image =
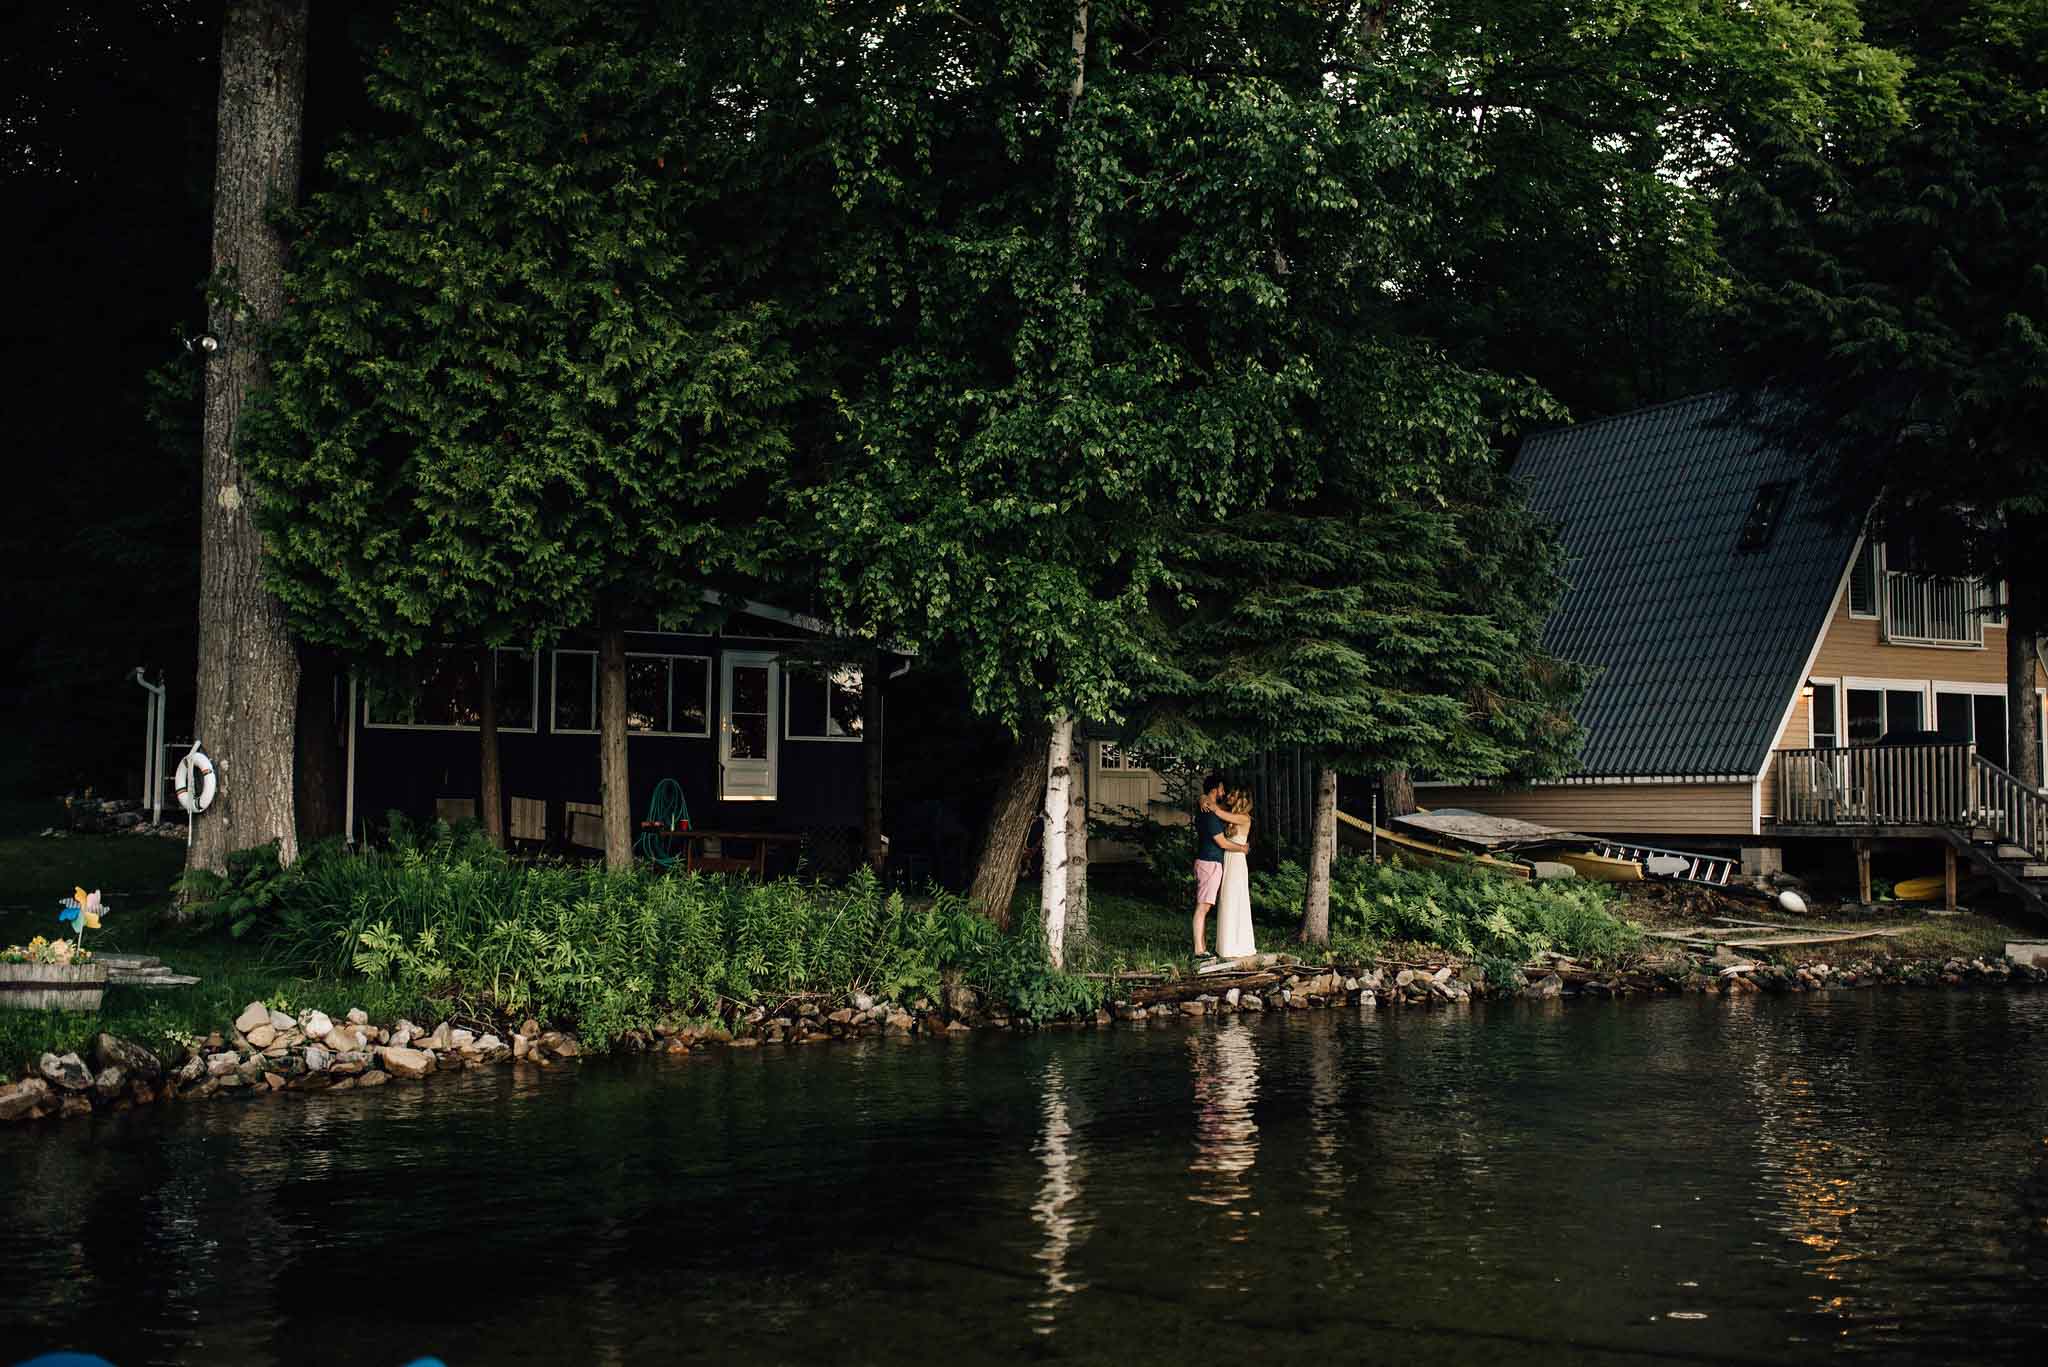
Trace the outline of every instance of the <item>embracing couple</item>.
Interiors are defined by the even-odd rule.
[[[1223,776],[1214,773],[1203,779],[1201,804],[1195,822],[1197,845],[1195,857],[1196,904],[1193,919],[1193,944],[1196,961],[1237,959],[1257,954],[1253,936],[1246,863],[1252,804],[1243,793],[1226,794]],[[1213,905],[1217,913],[1216,955],[1206,951],[1206,921]]]

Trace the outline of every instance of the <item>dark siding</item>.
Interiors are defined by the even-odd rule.
[[[864,774],[861,744],[778,739],[778,796],[775,801],[719,803],[715,738],[630,737],[628,751],[634,821],[642,818],[661,779],[673,778],[682,786],[695,826],[718,829],[810,830],[861,826]],[[479,746],[477,732],[394,730],[359,725],[355,809],[356,821],[378,823],[394,808],[419,821],[432,818],[437,799],[475,799],[479,789]],[[597,803],[599,792],[598,738],[592,734],[552,734],[552,652],[548,652],[541,663],[539,732],[500,734],[506,795],[549,803],[551,812],[562,802]],[[629,651],[710,655],[713,728],[718,715],[719,649],[776,650],[788,641],[633,633]],[[775,721],[779,733],[783,721],[779,705]],[[571,641],[564,648],[582,648],[583,643]]]

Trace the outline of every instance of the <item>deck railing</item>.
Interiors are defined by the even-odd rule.
[[[2043,838],[2048,835],[2048,798],[2028,787],[2008,771],[1980,756],[1972,755],[1976,789],[1971,824],[1991,827],[2002,842],[2018,846],[2034,854],[2044,853]]]
[[[1893,643],[1982,646],[1984,639],[1983,595],[1979,582],[1973,579],[1941,577],[1888,570],[1884,578],[1884,621],[1886,638]]]
[[[1776,754],[1776,817],[1782,825],[1875,825],[1960,826],[1973,824],[1970,815],[1977,806],[1977,758],[1974,744],[1886,745],[1779,750]]]

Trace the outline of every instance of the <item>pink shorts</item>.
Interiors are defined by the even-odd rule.
[[[1197,859],[1195,863],[1196,905],[1213,905],[1218,897],[1222,875],[1222,861]]]

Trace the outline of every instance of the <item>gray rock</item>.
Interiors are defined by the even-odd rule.
[[[276,1043],[279,1032],[269,1024],[265,1023],[245,1032],[249,1045],[256,1050],[264,1050]]]
[[[452,1045],[452,1032],[448,1022],[443,1021],[422,1041],[416,1041],[418,1047],[438,1052],[448,1050]]]
[[[49,1084],[39,1077],[25,1078],[11,1086],[0,1086],[0,1122],[24,1119],[34,1114],[52,1094]]]
[[[253,1001],[247,1005],[234,1021],[234,1029],[245,1034],[260,1025],[268,1025],[270,1014],[268,1007],[262,1001]]]
[[[46,1052],[40,1057],[38,1070],[42,1078],[54,1089],[64,1092],[82,1092],[93,1087],[93,1076],[76,1053],[67,1053],[61,1056]]]
[[[1358,1005],[1362,1008],[1376,1007],[1378,999],[1376,991],[1370,988],[1364,988],[1359,991]]]
[[[127,1081],[127,1075],[124,1069],[114,1064],[103,1069],[94,1078],[94,1091],[103,1102],[110,1102],[120,1094]]]
[[[876,1005],[875,1000],[870,994],[863,992],[854,992],[851,997],[849,1003],[854,1011],[867,1012]]]
[[[207,1074],[207,1064],[204,1057],[195,1053],[180,1067],[176,1075],[181,1083],[190,1084],[198,1081]]]
[[[366,1050],[355,1049],[343,1052],[336,1052],[327,1070],[332,1074],[348,1076],[364,1073],[368,1067],[371,1058]]]
[[[268,1014],[268,1022],[276,1033],[283,1033],[296,1027],[297,1023],[293,1017],[281,1011],[271,1010]]]
[[[351,1008],[347,1013],[346,1019],[349,1024],[363,1026],[370,1022],[366,1012],[360,1008]]]
[[[326,1038],[325,1043],[332,1052],[339,1054],[367,1049],[368,1041],[360,1026],[335,1026]]]
[[[392,1075],[386,1072],[373,1070],[365,1072],[358,1077],[345,1080],[361,1088],[367,1088],[387,1085],[391,1080]]]
[[[532,1047],[532,1041],[526,1034],[520,1033],[513,1036],[513,1056],[515,1061],[526,1058]]]
[[[1550,974],[1524,988],[1523,996],[1538,999],[1549,999],[1559,997],[1564,989],[1562,979],[1556,974]]]
[[[465,1029],[454,1029],[449,1036],[449,1042],[452,1047],[459,1050],[474,1043],[476,1038],[473,1032]]]
[[[111,1034],[101,1033],[96,1037],[93,1047],[93,1063],[99,1070],[116,1065],[131,1075],[153,1083],[162,1077],[163,1067],[156,1055],[144,1047],[119,1039]]]
[[[942,1004],[947,1013],[957,1018],[969,1016],[977,1010],[980,1004],[978,995],[973,988],[962,984],[953,984],[943,988],[941,992]]]
[[[1393,984],[1398,988],[1405,988],[1415,981],[1418,975],[1415,970],[1404,968],[1397,973]]]
[[[329,1049],[317,1044],[307,1046],[304,1057],[307,1070],[313,1073],[326,1073],[335,1058]]]
[[[1243,995],[1241,989],[1234,987],[1226,991],[1223,999],[1228,1006],[1234,1009],[1238,1006]]]
[[[309,1010],[300,1016],[298,1024],[306,1039],[317,1042],[325,1039],[333,1030],[333,1021],[324,1013],[317,1010]]]

